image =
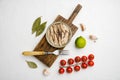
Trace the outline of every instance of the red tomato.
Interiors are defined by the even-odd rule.
[[[90,66],[94,66],[94,62],[92,61],[88,61],[88,65]]]
[[[69,66],[69,68],[68,66],[66,70],[67,72],[68,73],[72,73],[73,69]]]
[[[81,60],[82,59],[78,56],[75,57],[75,62],[80,62]]]
[[[87,61],[87,57],[86,56],[82,56],[82,61],[85,62]]]
[[[69,60],[68,58],[68,64],[70,65],[74,63],[74,61],[71,57]]]
[[[63,69],[65,68],[60,68],[59,71],[60,74],[63,74],[65,70]]]
[[[93,60],[94,59],[94,55],[93,54],[89,54],[88,57],[89,60]]]
[[[74,68],[75,71],[79,71],[80,70],[80,66],[76,65]]]
[[[61,60],[60,62],[61,66],[65,66],[66,65],[66,61],[65,60]]]
[[[86,63],[82,63],[81,66],[82,68],[86,69],[87,68],[87,64]]]

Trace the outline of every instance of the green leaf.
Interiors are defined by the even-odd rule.
[[[38,17],[34,22],[32,28],[32,34],[37,31],[37,29],[41,23],[41,17]]]
[[[46,23],[48,22],[43,22],[38,28],[38,30],[36,32],[36,37],[40,35],[44,30],[46,26]]]
[[[26,61],[29,67],[34,69],[37,68],[37,64],[31,61]]]

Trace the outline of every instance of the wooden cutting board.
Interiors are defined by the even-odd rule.
[[[65,23],[71,28],[73,35],[74,35],[78,28],[73,24],[72,23],[75,18],[79,12],[82,7],[80,4],[78,4],[71,15],[68,19],[66,19],[60,15],[58,15],[54,22],[61,21]],[[64,48],[57,48],[53,47],[50,45],[49,44],[46,39],[45,36],[45,34],[39,43],[38,43],[34,49],[34,51],[42,51],[40,50],[47,51],[51,51],[51,52],[56,50],[59,49],[60,49],[60,50]],[[35,56],[35,57],[49,67],[51,67],[54,62],[57,58],[59,56],[54,55],[50,54],[52,55],[46,55],[42,56],[44,55],[40,56],[39,55]]]

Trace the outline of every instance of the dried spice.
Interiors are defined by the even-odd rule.
[[[37,64],[34,62],[30,61],[26,61],[29,67],[34,69],[37,68]]]
[[[46,26],[46,23],[48,22],[45,22],[41,23],[41,17],[38,17],[34,22],[32,28],[32,34],[36,32],[36,37],[40,35],[44,30]]]
[[[45,22],[41,24],[38,28],[36,32],[36,37],[40,35],[44,30],[46,26],[46,23],[48,22]]]

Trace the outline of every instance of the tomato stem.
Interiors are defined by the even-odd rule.
[[[60,66],[60,68],[66,68],[70,66],[73,67],[77,65],[81,65],[82,63],[83,62],[78,62],[80,63],[72,64],[72,65]]]

